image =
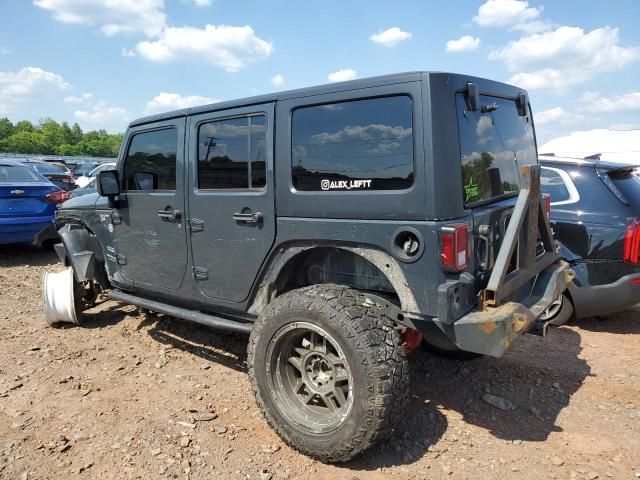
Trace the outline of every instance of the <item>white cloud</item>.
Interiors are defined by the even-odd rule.
[[[127,49],[123,47],[121,50],[121,56],[124,57],[135,57],[136,55],[135,51]]]
[[[76,105],[85,105],[89,103],[93,100],[93,93],[85,93],[79,96],[68,96],[63,99],[65,104]]]
[[[369,37],[371,41],[383,45],[387,47],[392,47],[403,41],[409,40],[412,38],[412,34],[404,31],[397,27],[393,27],[386,30],[378,32],[377,34],[374,34]]]
[[[465,52],[472,51],[478,48],[480,44],[480,39],[469,35],[465,35],[456,40],[449,40],[446,45],[446,52]]]
[[[79,122],[82,127],[88,129],[105,129],[112,132],[123,132],[131,119],[131,114],[126,110],[120,107],[109,106],[105,101],[99,101],[94,104],[92,108],[87,110],[75,110],[74,115],[75,119]]]
[[[141,32],[149,36],[158,35],[165,26],[166,18],[164,11],[164,0],[34,0],[34,4],[41,8],[52,12],[54,19],[66,23],[97,25],[105,35],[112,36],[120,33]]]
[[[270,56],[273,50],[273,44],[256,36],[251,26],[244,26],[240,27],[220,25],[207,25],[202,29],[191,27],[168,27],[160,34],[158,39],[153,41],[143,41],[136,46],[137,52],[148,60],[156,62],[168,62],[182,60],[192,60],[201,63],[207,63],[219,66],[230,72],[234,72],[242,68],[249,62],[265,59]]]
[[[221,101],[218,99],[197,95],[185,96],[175,93],[161,92],[147,103],[145,110],[145,114],[151,114],[164,112],[184,108],[215,103]]]
[[[491,52],[489,59],[503,61],[508,70],[515,73],[509,81],[524,88],[561,90],[585,82],[599,74],[620,69],[640,56],[640,47],[620,47],[617,28],[606,27],[595,29],[588,33],[577,27],[562,26],[552,31],[523,37]]]
[[[353,69],[341,69],[341,70],[328,74],[328,80],[331,82],[338,82],[352,80],[357,77],[357,72]]]
[[[201,7],[207,7],[212,5],[212,0],[193,0],[193,2],[196,6]]]
[[[571,113],[566,111],[561,107],[555,107],[534,114],[534,120],[536,125],[553,124],[567,125],[576,123],[585,119],[583,115]]]
[[[0,113],[5,113],[9,111],[11,105],[30,100],[37,97],[55,94],[61,91],[65,91],[72,88],[70,84],[64,80],[62,76],[36,67],[26,67],[16,72],[8,71],[4,72],[0,71]]]
[[[8,55],[12,53],[11,50],[5,49],[7,48],[0,47],[0,55]]]
[[[609,97],[601,97],[596,93],[590,92],[583,95],[580,100],[580,103],[585,106],[586,111],[597,113],[607,113],[625,111],[633,111],[640,110],[640,91],[636,91]]]
[[[473,22],[482,27],[490,27],[523,29],[525,25],[536,20],[542,11],[542,7],[538,8],[530,7],[528,1],[514,0],[488,0],[480,6],[477,15],[473,17]]]
[[[281,86],[284,84],[285,80],[283,76],[284,75],[278,74],[271,78],[271,83],[275,86]]]

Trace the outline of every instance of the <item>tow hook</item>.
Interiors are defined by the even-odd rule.
[[[576,275],[576,273],[571,269],[567,269],[565,272],[565,278],[567,285],[571,283],[575,279]]]

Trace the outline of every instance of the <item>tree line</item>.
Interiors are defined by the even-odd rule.
[[[66,122],[59,123],[49,118],[44,119],[36,124],[26,120],[20,121],[14,124],[7,118],[0,118],[0,152],[30,154],[41,154],[71,156],[117,157],[123,137],[123,134],[109,134],[106,130],[102,129],[95,131],[84,132],[76,122],[71,126]]]

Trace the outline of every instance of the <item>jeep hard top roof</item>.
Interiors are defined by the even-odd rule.
[[[468,75],[444,72],[415,71],[370,77],[342,82],[338,82],[250,97],[181,109],[139,118],[130,122],[129,127],[165,120],[177,117],[260,104],[282,100],[320,95],[351,90],[423,80],[432,75],[463,77],[467,81],[480,81],[484,84],[491,84],[492,89],[499,90],[508,89],[512,91],[514,86]],[[518,89],[519,92],[526,93],[524,89]]]

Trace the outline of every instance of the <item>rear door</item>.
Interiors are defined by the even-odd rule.
[[[457,93],[456,104],[462,168],[462,191],[465,207],[472,211],[475,237],[476,267],[482,270],[491,270],[511,216],[514,204],[522,183],[521,168],[538,162],[530,110],[524,117],[519,115],[515,100],[481,95],[480,104],[475,111],[468,110],[464,93]]]
[[[178,289],[182,283],[187,262],[187,246],[185,222],[184,167],[183,157],[184,145],[185,117],[137,127],[129,130],[123,161],[119,166],[122,193],[119,204],[112,216],[117,257],[123,275],[137,286],[147,285],[173,290]]]
[[[274,104],[270,103],[247,108],[241,108],[197,115],[190,119],[189,134],[189,224],[192,249],[193,273],[200,291],[204,296],[232,302],[241,302],[247,298],[254,280],[275,239],[275,221],[272,147]]]

